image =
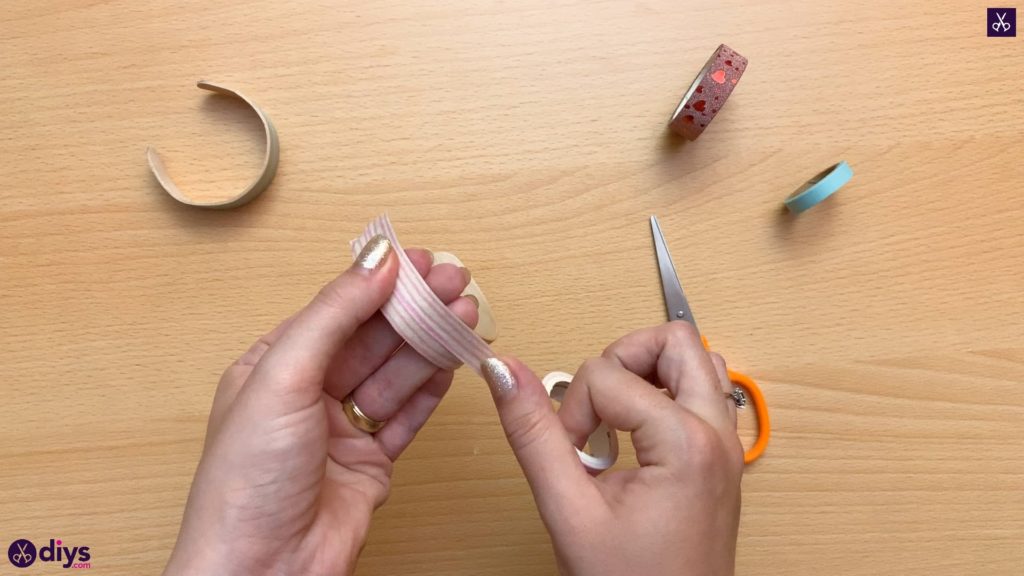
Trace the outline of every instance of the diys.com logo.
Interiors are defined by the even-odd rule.
[[[32,541],[25,539],[17,539],[12,542],[8,549],[8,558],[11,564],[17,568],[26,568],[38,562],[45,563],[54,563],[65,569],[86,569],[91,568],[91,554],[88,546],[73,547],[65,545],[61,539],[50,539],[47,544],[38,548]]]

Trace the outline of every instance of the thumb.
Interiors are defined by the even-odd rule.
[[[325,286],[309,304],[296,314],[290,325],[264,355],[250,376],[251,389],[272,391],[276,402],[286,401],[306,405],[320,400],[324,374],[331,359],[341,345],[388,300],[395,286],[399,265],[394,249],[386,237],[378,235],[369,240],[350,268]]]
[[[591,485],[591,479],[576,455],[576,450],[552,406],[548,393],[536,375],[526,366],[514,358],[506,359],[490,358],[481,363],[481,371],[490,388],[506,436],[542,512],[553,509],[560,504],[580,497],[582,490]]]

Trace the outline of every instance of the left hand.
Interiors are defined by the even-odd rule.
[[[354,265],[329,284],[304,308],[263,337],[225,371],[215,395],[202,456],[192,486],[178,540],[164,574],[351,574],[368,532],[371,515],[388,497],[392,466],[440,402],[454,375],[431,364],[405,343],[378,311],[394,290],[399,262],[387,240],[372,238]],[[410,249],[407,254],[438,297],[472,328],[478,319],[472,300],[459,296],[470,278],[467,271],[446,263],[433,267],[430,252]],[[388,422],[373,436],[355,428],[345,415],[340,401],[351,394],[367,417]]]

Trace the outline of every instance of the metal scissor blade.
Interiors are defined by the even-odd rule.
[[[669,321],[682,320],[688,321],[696,328],[696,322],[684,293],[676,272],[657,218],[652,215],[650,221],[658,264],[661,283]]]

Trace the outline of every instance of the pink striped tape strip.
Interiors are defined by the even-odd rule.
[[[459,319],[431,290],[402,249],[387,214],[375,218],[359,237],[351,243],[354,258],[374,235],[381,234],[389,239],[400,261],[397,283],[392,296],[380,310],[399,335],[424,357],[439,367],[453,369],[464,363],[482,376],[480,368],[483,360],[496,356],[485,341]],[[618,442],[614,431],[602,423],[589,438],[592,455],[577,449],[578,456],[585,467],[596,473],[613,466],[618,454]],[[557,372],[546,375],[542,383],[550,395],[560,400],[573,375]],[[556,385],[563,386],[556,395]]]
[[[463,362],[480,375],[480,367],[483,360],[496,356],[487,344],[446,306],[431,290],[402,249],[387,214],[375,218],[357,239],[351,242],[354,258],[374,235],[381,234],[389,239],[399,259],[400,264],[397,283],[393,295],[382,308],[382,313],[399,335],[426,359],[441,368],[456,369]]]

